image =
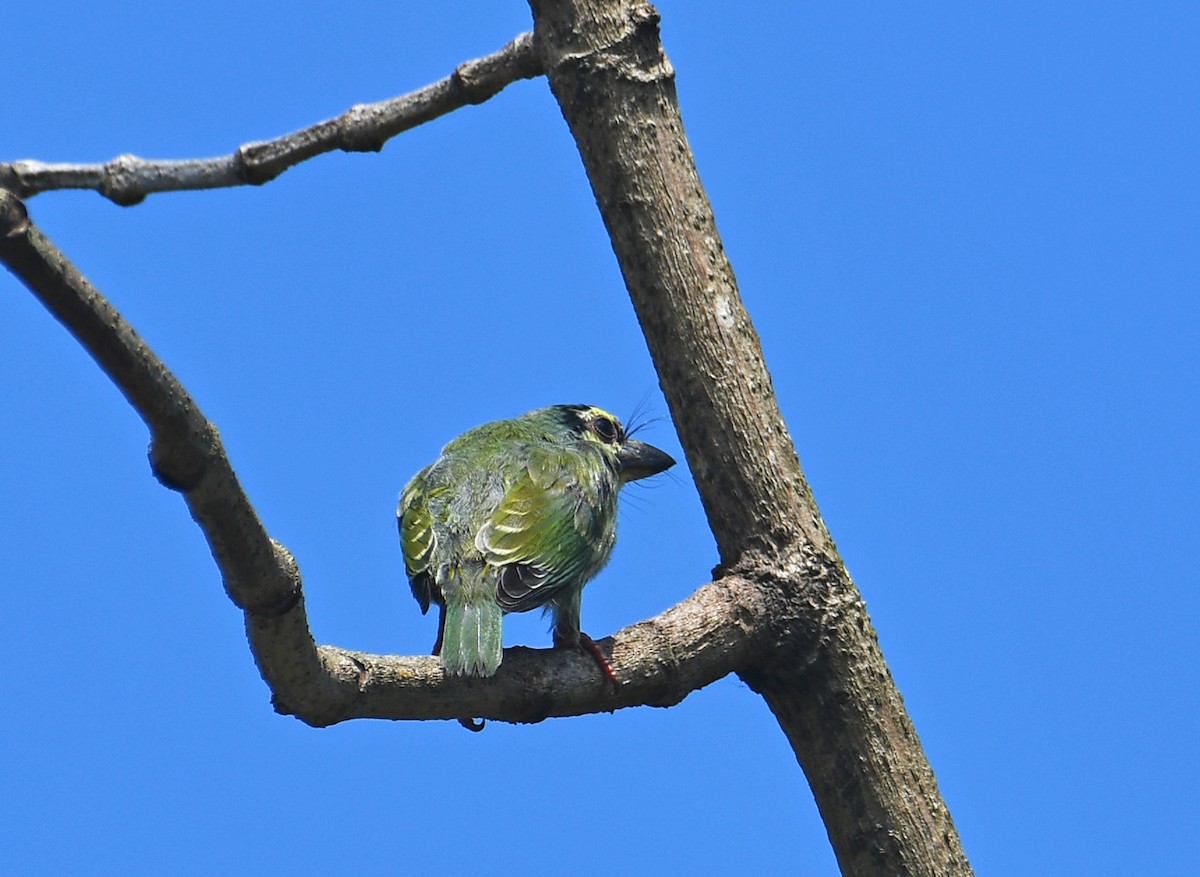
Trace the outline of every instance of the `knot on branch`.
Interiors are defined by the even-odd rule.
[[[621,13],[622,17],[588,25],[574,19],[552,20],[550,10],[540,11],[535,7],[535,37],[539,54],[547,71],[553,70],[552,89],[556,77],[571,72],[606,73],[631,82],[648,83],[673,80],[674,71],[663,50],[660,35],[660,13],[651,3],[639,3]]]
[[[240,607],[255,620],[269,621],[283,617],[299,605],[302,598],[302,583],[298,565],[294,557],[286,547],[272,538],[269,543],[273,552],[273,562],[272,581],[261,587],[250,589],[238,588]]]
[[[101,194],[120,206],[133,206],[144,200],[146,193],[141,182],[141,175],[147,163],[133,154],[121,154],[105,165],[102,173],[99,188]]]
[[[278,176],[293,163],[286,149],[277,139],[273,141],[253,142],[244,144],[238,148],[234,154],[235,175],[238,180],[248,185],[262,185]]]
[[[499,52],[492,55],[462,63],[454,71],[451,77],[453,87],[459,89],[464,101],[471,104],[483,103],[504,88],[510,80],[532,78],[543,73],[541,63],[533,49],[533,34],[528,32],[520,35]]]
[[[156,479],[167,488],[185,494],[196,489],[218,452],[219,440],[210,424],[204,422],[204,428],[197,429],[187,420],[173,428],[155,430],[148,452],[151,469]]]
[[[655,38],[658,39],[658,26],[661,20],[661,16],[656,7],[649,3],[644,3],[631,8],[629,15],[630,19],[637,27],[653,27],[655,30]]]
[[[830,633],[851,606],[863,608],[861,599],[842,563],[836,556],[803,544],[786,553],[747,554],[728,573],[752,582],[765,607],[756,648],[757,659],[739,675],[756,691],[760,691],[761,679],[791,680],[803,674],[819,657],[831,638]]]
[[[29,220],[27,208],[16,194],[3,185],[6,180],[0,180],[0,237],[13,238],[23,236],[29,228]]]
[[[380,104],[355,104],[338,121],[337,142],[340,149],[347,152],[380,152],[387,141],[393,134],[383,128],[388,115]]]

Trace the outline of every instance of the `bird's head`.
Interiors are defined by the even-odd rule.
[[[595,443],[603,450],[606,458],[613,461],[622,484],[648,477],[666,471],[677,462],[669,455],[655,447],[628,437],[620,421],[612,414],[598,407],[583,405],[557,405],[543,410],[559,424],[570,440]]]

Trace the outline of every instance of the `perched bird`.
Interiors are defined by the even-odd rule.
[[[439,630],[434,649],[448,675],[491,676],[502,661],[502,614],[540,608],[552,614],[554,646],[587,649],[610,680],[617,678],[601,649],[580,630],[581,591],[607,562],[615,543],[618,493],[624,484],[665,471],[676,462],[661,450],[630,438],[616,417],[596,407],[559,404],[474,428],[447,444],[436,461],[419,472],[403,490],[397,512],[402,550],[412,591],[424,614],[432,604],[439,607]]]

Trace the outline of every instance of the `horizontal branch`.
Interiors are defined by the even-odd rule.
[[[402,132],[464,106],[484,102],[515,81],[541,75],[542,69],[532,47],[532,33],[523,33],[494,54],[460,64],[451,75],[415,91],[381,102],[357,105],[341,115],[272,140],[245,144],[230,155],[203,159],[149,160],[125,153],[104,164],[50,163],[28,159],[0,165],[0,185],[22,197],[59,189],[93,189],[121,206],[133,206],[155,192],[194,190],[262,184],[309,158],[331,151],[379,151],[386,141]]]
[[[654,618],[626,628],[598,642],[609,657],[620,682],[612,686],[599,674],[591,657],[567,650],[508,648],[497,674],[485,679],[445,677],[436,656],[406,657],[371,655],[323,645],[318,650],[327,684],[304,687],[305,703],[296,706],[278,691],[273,701],[277,710],[319,726],[357,718],[402,719],[487,719],[520,724],[639,706],[667,707],[676,704],[691,692],[752,663],[765,606],[750,580],[731,576],[702,587],[689,598]],[[290,622],[285,620],[250,621],[251,642]]]
[[[436,658],[377,656],[314,644],[307,619],[298,567],[288,549],[271,539],[238,481],[215,428],[168,369],[124,319],[29,220],[24,203],[0,187],[0,260],[22,281],[98,363],[150,428],[152,469],[162,484],[183,494],[192,516],[206,537],[230,599],[244,612],[251,650],[279,711],[320,727],[353,718],[423,719],[480,717],[520,723],[640,705],[671,706],[690,692],[757,660],[763,630],[774,622],[761,588],[748,577],[730,575],[702,587],[688,599],[651,620],[636,624],[601,642],[621,680],[615,688],[602,679],[591,660],[568,650],[508,649],[499,673],[488,680],[445,678]]]

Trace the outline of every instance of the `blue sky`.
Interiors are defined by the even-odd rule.
[[[828,524],[861,591],[975,868],[989,874],[1185,873],[1194,867],[1197,706],[1198,380],[1200,7],[1190,4],[693,4],[659,3],[689,136],[796,445]],[[540,873],[568,868],[625,873],[836,872],[823,828],[792,753],[765,706],[738,680],[727,677],[669,710],[645,709],[468,734],[453,723],[358,722],[318,731],[274,715],[212,561],[181,500],[149,477],[145,428],[91,361],[15,280],[0,276],[0,485],[5,724],[0,734],[0,864],[7,873]],[[241,479],[270,529],[300,560],[313,631],[321,642],[381,653],[424,653],[435,635],[405,586],[392,515],[399,488],[447,440],[473,424],[561,401],[667,413],[578,158],[543,79],[398,137],[379,154],[322,156],[261,188],[161,195],[124,210],[91,193],[48,193],[30,200],[31,214],[177,372],[221,432]],[[121,5],[47,2],[8,9],[0,159],[103,161],[126,151],[150,157],[212,156],[426,84],[530,27],[523,3]],[[717,556],[687,471],[626,496],[614,560],[585,593],[583,627],[597,638],[665,609],[707,580]],[[506,621],[508,643],[549,644],[539,617]],[[682,459],[669,420],[645,435]]]

